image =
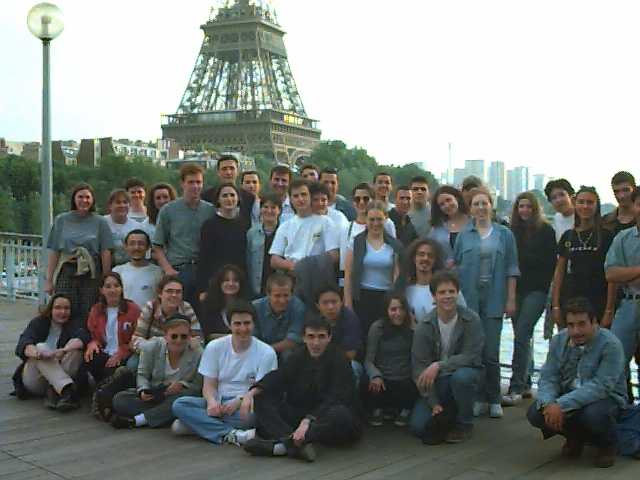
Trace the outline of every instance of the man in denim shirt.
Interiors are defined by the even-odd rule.
[[[254,336],[273,347],[280,359],[285,358],[298,344],[302,343],[302,334],[305,311],[304,303],[293,295],[293,279],[284,273],[276,272],[268,277],[266,286],[267,296],[253,301],[253,305],[257,313]]]
[[[584,443],[589,442],[598,448],[595,465],[604,468],[614,465],[616,450],[615,426],[619,413],[627,404],[623,348],[619,340],[609,331],[599,327],[594,310],[586,298],[573,298],[566,303],[566,328],[553,337],[545,364],[542,368],[537,399],[530,407],[527,415],[530,423],[542,431],[544,439],[559,433],[567,438],[561,453],[568,457],[577,457],[581,455]]]

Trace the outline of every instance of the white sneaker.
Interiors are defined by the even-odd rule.
[[[185,424],[178,419],[175,419],[171,426],[172,433],[179,436],[189,435],[193,435],[196,433]]]
[[[233,429],[223,438],[223,443],[230,444],[238,446],[242,446],[250,440],[255,438],[256,434],[256,430],[254,429],[247,430]]]
[[[502,418],[503,416],[503,410],[501,405],[499,404],[490,404],[489,407],[489,416],[492,418]]]
[[[488,413],[489,409],[488,403],[484,402],[474,402],[473,409],[473,415],[474,417],[478,417],[482,415],[486,415]]]
[[[509,394],[503,395],[502,400],[502,405],[507,407],[511,406],[515,406],[521,403],[523,398],[524,397],[520,394],[515,393],[511,393]]]

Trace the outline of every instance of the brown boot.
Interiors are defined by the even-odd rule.
[[[616,450],[615,446],[611,446],[607,447],[599,447],[596,455],[594,463],[596,467],[603,468],[608,468],[613,466],[615,462],[616,454]]]
[[[579,458],[582,454],[584,446],[584,443],[582,439],[576,436],[568,436],[562,448],[561,453],[562,456],[568,458]]]

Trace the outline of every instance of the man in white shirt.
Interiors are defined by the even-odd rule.
[[[151,246],[150,238],[144,230],[140,229],[136,229],[129,232],[124,239],[124,248],[131,261],[124,264],[116,266],[113,271],[119,273],[122,279],[124,288],[124,297],[136,303],[141,309],[150,301],[155,297],[157,285],[163,275],[162,269],[158,266],[150,262],[147,258],[147,253]]]
[[[329,193],[327,187],[321,183],[315,182],[309,186],[311,201],[312,213],[318,215],[326,215],[331,219],[335,226],[340,232],[347,228],[349,222],[344,214],[339,210],[329,208]]]
[[[556,241],[559,241],[565,231],[572,229],[574,226],[574,210],[573,199],[575,192],[571,184],[564,178],[549,181],[545,187],[545,194],[548,200],[552,205],[556,212],[553,221],[553,226],[556,236]]]
[[[282,224],[291,218],[295,216],[295,212],[292,207],[291,200],[289,196],[289,189],[292,178],[292,172],[286,165],[276,165],[271,169],[270,176],[270,189],[279,196],[282,202],[280,218],[280,224]]]
[[[182,397],[174,402],[172,409],[177,419],[171,429],[177,434],[194,433],[215,444],[227,443],[237,445],[242,445],[255,436],[253,408],[253,397],[256,391],[248,389],[271,371],[277,369],[277,357],[272,347],[253,336],[256,314],[254,308],[245,300],[235,300],[227,309],[231,334],[211,341],[206,347],[201,359],[198,371],[203,377],[202,397]]]
[[[334,257],[334,261],[338,261],[339,237],[332,221],[326,216],[314,215],[311,208],[311,202],[308,182],[304,180],[296,180],[291,184],[290,191],[291,200],[296,211],[296,215],[281,225],[276,232],[274,240],[270,250],[272,268],[280,270],[293,271],[297,262],[305,257],[327,253]]]

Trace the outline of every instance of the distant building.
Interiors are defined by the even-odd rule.
[[[453,183],[455,186],[459,187],[461,186],[464,179],[468,174],[466,169],[464,168],[455,168],[454,170],[454,174]]]
[[[23,144],[21,155],[23,158],[35,161],[39,161],[40,149],[40,142],[28,142]]]
[[[100,165],[102,157],[106,157],[114,154],[114,151],[111,137],[104,137],[106,138],[90,139],[81,139],[80,146],[77,158],[77,165],[80,166],[98,167]]]
[[[5,139],[4,138],[0,138],[0,158],[3,158],[9,155],[9,148]]]
[[[487,180],[485,160],[483,159],[476,159],[474,160],[465,160],[465,169],[467,173],[467,176],[472,175],[476,176],[484,182]]]
[[[521,166],[507,171],[507,200],[512,201],[521,193],[529,190],[529,168],[527,167]]]
[[[533,189],[541,191],[544,191],[544,188],[548,180],[547,176],[544,174],[536,174],[534,175],[533,176]]]
[[[489,168],[488,179],[488,184],[491,188],[495,190],[496,197],[507,198],[507,185],[506,170],[504,162],[500,161],[495,161],[490,164]]]

